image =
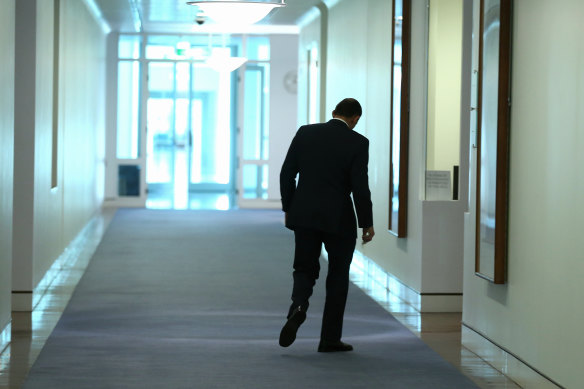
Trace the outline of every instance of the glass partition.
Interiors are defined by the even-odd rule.
[[[145,58],[151,60],[198,60],[202,61],[206,60],[213,50],[221,47],[225,47],[232,51],[232,55],[237,55],[237,47],[241,46],[241,38],[224,35],[187,35],[183,36],[173,35],[148,35],[145,47]],[[260,41],[256,46],[256,51],[269,54],[269,49],[263,49]]]
[[[119,34],[117,43],[118,67],[116,146],[116,164],[118,193],[127,203],[138,204],[132,197],[138,187],[140,201],[176,208],[187,208],[191,201],[190,194],[226,193],[232,198],[237,191],[241,198],[262,200],[267,198],[269,150],[270,37],[266,36],[188,34],[182,35]],[[234,72],[212,67],[208,61],[212,55],[226,52],[232,56],[245,55],[248,59],[247,65]],[[137,166],[139,173],[127,167],[117,169],[118,166]],[[139,187],[129,185],[137,176]]]
[[[319,81],[318,49],[315,44],[308,52],[308,89],[307,98],[308,123],[313,124],[319,122],[319,92],[320,88]]]
[[[266,61],[270,60],[270,41],[269,37],[249,36],[246,41],[246,56],[248,60],[253,61]]]
[[[268,168],[267,164],[257,165],[250,164],[243,166],[243,198],[248,199],[267,199],[268,175]]]
[[[227,190],[231,179],[231,167],[232,123],[234,119],[232,113],[235,76],[227,72],[217,72],[204,63],[196,63],[192,65],[193,75],[191,88],[192,110],[191,122],[192,126],[191,140],[194,152],[191,156],[190,190],[213,188]]]
[[[232,74],[213,71],[206,64],[189,61],[153,61],[148,63],[147,136],[148,145],[146,179],[150,194],[173,193],[175,209],[180,204],[187,208],[187,194],[193,192],[208,191],[228,191],[231,179],[232,105],[234,83]]]
[[[139,61],[120,61],[118,64],[118,88],[117,111],[117,143],[116,154],[118,159],[137,159],[140,155],[139,143],[140,139],[139,115],[140,91],[140,66]]]
[[[269,63],[259,63],[257,64],[248,64],[245,69],[245,84],[244,96],[246,107],[244,114],[244,127],[246,130],[243,135],[243,158],[246,160],[267,160],[269,156],[269,142],[268,121],[267,97],[266,89],[268,81],[269,67]]]
[[[120,59],[140,59],[140,54],[142,39],[142,35],[119,35],[118,51],[118,55]]]
[[[269,144],[269,95],[270,63],[258,61],[254,63],[246,63],[244,73],[244,84],[243,97],[244,101],[243,120],[243,130],[240,134],[240,140],[242,144],[241,177],[241,186],[240,197],[244,200],[266,200],[268,195],[268,163],[270,155]]]

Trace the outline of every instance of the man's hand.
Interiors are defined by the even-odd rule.
[[[362,242],[365,243],[366,243],[370,242],[373,238],[375,234],[373,225],[372,227],[364,228],[363,229]]]

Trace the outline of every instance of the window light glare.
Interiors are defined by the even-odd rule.
[[[244,57],[232,57],[230,54],[230,50],[225,48],[217,48],[212,51],[211,56],[209,56],[206,62],[207,66],[214,70],[218,72],[231,72],[237,69],[243,65],[248,59]]]

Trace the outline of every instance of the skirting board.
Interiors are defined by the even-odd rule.
[[[279,199],[275,200],[271,199],[265,200],[259,199],[255,200],[251,199],[243,199],[238,201],[238,207],[241,209],[272,209],[276,210],[282,208],[281,200]],[[284,213],[282,213],[282,219],[284,219]]]
[[[105,198],[103,203],[103,207],[108,208],[145,208],[145,200],[138,197],[135,198],[131,197],[128,198],[124,197],[119,198]]]
[[[510,353],[506,351],[475,330],[463,323],[462,326],[462,345],[511,379],[523,388],[556,389],[561,387]]]
[[[426,294],[418,292],[405,284],[391,274],[387,272],[372,260],[356,249],[351,266],[351,281],[367,292],[373,298],[382,305],[389,300],[389,294],[397,297],[409,305],[416,311],[421,313],[438,312],[462,312],[462,294],[442,294],[438,293]],[[327,260],[327,254],[323,247],[322,253],[323,257]]]
[[[37,301],[40,297],[38,292],[12,292],[12,302],[11,300],[12,307],[12,311],[17,312],[32,312],[34,307],[37,305],[33,302],[35,294]],[[44,280],[49,278],[46,275],[43,279]],[[46,290],[46,286],[43,291]],[[42,296],[42,292],[40,295]]]
[[[91,221],[78,235],[55,261],[38,284],[34,291],[13,291],[12,296],[12,310],[16,312],[32,312],[43,296],[51,284],[60,273],[68,264],[76,259],[77,253],[76,247],[82,247],[86,239],[86,231],[92,223]]]
[[[99,243],[107,224],[101,211],[99,211],[86,225],[66,248],[49,269],[33,291],[16,291],[12,293],[12,311],[19,312],[32,312],[55,279],[68,270],[74,267],[80,256],[90,245],[94,250]]]

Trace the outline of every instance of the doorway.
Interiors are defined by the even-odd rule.
[[[204,63],[193,61],[156,60],[147,62],[146,125],[146,183],[148,191],[146,204],[147,208],[195,209],[206,208],[227,210],[234,206],[234,133],[235,81],[234,74],[226,72],[217,72]]]

